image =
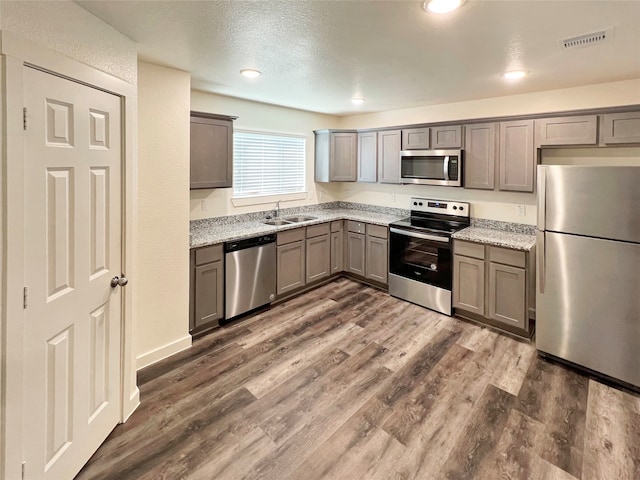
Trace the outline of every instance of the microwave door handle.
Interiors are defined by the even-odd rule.
[[[405,236],[423,239],[430,240],[442,243],[449,243],[449,237],[442,237],[414,232],[411,232],[395,228],[390,228],[390,232]]]
[[[444,176],[444,180],[447,181],[449,180],[449,159],[450,159],[449,155],[446,155],[444,158],[443,169]]]

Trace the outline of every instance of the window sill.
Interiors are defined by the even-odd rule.
[[[308,196],[308,192],[304,192],[299,192],[286,194],[248,197],[232,197],[231,201],[234,207],[235,207],[266,204],[275,203],[279,201],[287,202],[285,201],[305,200]]]

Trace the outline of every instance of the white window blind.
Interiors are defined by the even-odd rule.
[[[248,197],[301,192],[305,190],[305,166],[306,138],[297,136],[239,131],[235,131],[233,135],[234,139],[233,188],[235,197]]]

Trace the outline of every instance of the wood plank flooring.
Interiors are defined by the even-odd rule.
[[[117,427],[76,479],[217,479],[346,479],[490,479],[625,480],[640,479],[640,396],[607,386],[576,371],[538,357],[534,346],[399,300],[370,287],[343,278],[242,321],[223,327],[196,341],[191,349],[138,372],[142,404],[126,423]]]

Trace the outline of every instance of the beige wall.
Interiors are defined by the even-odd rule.
[[[2,30],[10,31],[41,46],[60,53],[131,83],[136,84],[137,66],[137,49],[134,42],[72,1],[13,1],[1,0],[0,5],[0,23]]]
[[[189,346],[191,338],[188,334],[189,290],[189,215],[189,143],[190,75],[185,72],[140,62],[138,66],[139,111],[138,122],[139,139],[138,206],[138,307],[136,341],[139,368]]]
[[[339,122],[339,128],[376,128],[411,124],[518,115],[640,104],[640,79],[626,81],[479,100],[343,117]],[[404,208],[409,205],[409,197],[413,195],[442,199],[467,201],[471,203],[471,213],[473,217],[530,224],[536,224],[535,193],[492,192],[441,187],[389,185],[354,183],[344,183],[337,193],[341,200]],[[618,158],[618,162],[633,162],[634,149],[612,149],[608,152],[577,148],[573,154],[557,150],[550,154],[545,163],[565,161],[582,162],[598,162],[597,158]],[[517,214],[517,205],[524,205],[526,214],[522,217]]]
[[[191,97],[191,110],[239,117],[234,123],[234,129],[242,129],[277,133],[298,134],[307,136],[306,149],[306,178],[307,194],[300,199],[290,200],[285,196],[270,197],[262,199],[264,203],[245,205],[240,201],[232,199],[232,189],[195,190],[191,191],[190,219],[197,219],[252,212],[270,209],[279,198],[284,198],[281,204],[282,208],[314,204],[335,200],[339,186],[332,184],[314,184],[314,138],[313,129],[334,128],[338,121],[337,117],[249,101],[197,91],[193,91]],[[204,201],[206,210],[201,210]]]

